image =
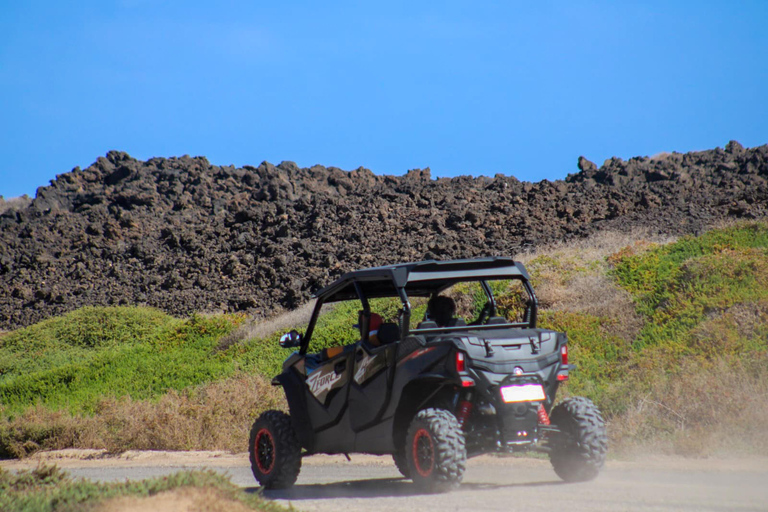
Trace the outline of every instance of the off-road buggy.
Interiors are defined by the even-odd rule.
[[[392,455],[400,473],[428,492],[446,491],[461,483],[467,458],[485,453],[536,450],[547,452],[556,473],[565,481],[586,481],[596,477],[604,462],[607,448],[606,430],[600,411],[587,398],[571,397],[554,406],[556,391],[574,367],[569,364],[566,334],[537,328],[537,300],[524,265],[509,258],[498,257],[482,259],[409,263],[349,272],[316,294],[316,304],[304,336],[293,330],[281,338],[281,345],[300,349],[288,357],[273,384],[283,386],[291,415],[275,410],[264,412],[252,427],[249,444],[252,472],[265,488],[286,488],[296,483],[303,456],[320,453],[333,454],[363,453]],[[323,305],[342,301],[357,301],[360,340],[349,345],[307,354]],[[476,317],[452,319],[447,325],[438,325],[425,301],[447,294],[461,304],[475,304]],[[396,314],[372,332],[373,309],[385,296],[397,301]]]

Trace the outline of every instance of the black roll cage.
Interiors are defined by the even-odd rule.
[[[456,260],[443,262],[432,260],[422,262],[367,269],[348,273],[317,293],[314,309],[300,346],[299,354],[306,355],[323,304],[348,300],[361,300],[363,316],[370,318],[369,298],[397,297],[401,300],[400,328],[401,340],[412,334],[428,334],[442,332],[512,328],[535,328],[537,322],[538,300],[530,283],[530,278],[523,264],[509,258],[495,257],[470,260]],[[525,320],[520,323],[500,323],[436,328],[410,329],[412,309],[406,289],[410,284],[415,296],[433,296],[460,282],[479,282],[490,304],[489,318],[496,315],[496,301],[488,281],[501,279],[520,280],[529,297]]]

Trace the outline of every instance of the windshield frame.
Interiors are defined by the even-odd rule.
[[[406,292],[405,286],[393,286],[397,293],[387,297],[399,298],[402,306],[400,318],[401,341],[411,334],[417,335],[474,330],[488,330],[508,328],[535,328],[537,323],[538,309],[538,300],[528,279],[523,275],[517,276],[504,276],[505,279],[516,280],[521,282],[528,296],[526,312],[523,322],[513,322],[445,327],[410,329],[410,323],[412,312],[410,300]],[[496,302],[488,277],[495,277],[486,275],[477,278],[451,279],[445,279],[446,286],[440,288],[438,292],[456,284],[463,283],[479,282],[491,307],[489,318],[496,315]],[[318,297],[315,306],[300,347],[300,355],[306,354],[323,305],[325,302],[322,297]],[[353,301],[359,301],[365,313],[370,313],[370,305],[362,287],[355,281],[354,286],[358,297],[347,299]]]

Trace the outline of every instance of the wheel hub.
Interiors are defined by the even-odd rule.
[[[262,428],[258,432],[254,441],[254,447],[256,463],[259,470],[264,474],[268,474],[273,470],[275,462],[275,445],[273,437],[267,428]]]
[[[423,477],[429,477],[433,470],[434,466],[434,445],[431,434],[426,429],[422,428],[417,431],[413,443],[413,458],[416,471]]]

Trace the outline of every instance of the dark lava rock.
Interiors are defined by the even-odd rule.
[[[213,166],[204,157],[155,158],[142,162],[114,150],[88,167],[60,175],[49,186],[40,188],[33,202],[0,212],[0,329],[13,329],[86,305],[147,304],[181,316],[197,311],[244,311],[263,316],[278,307],[293,308],[346,270],[405,261],[515,254],[524,246],[582,237],[603,229],[623,230],[649,225],[659,232],[674,234],[695,233],[723,217],[763,218],[768,208],[768,146],[747,149],[732,141],[724,149],[623,160],[614,157],[599,167],[581,156],[578,162],[580,170],[563,181],[527,183],[505,175],[432,179],[429,170],[412,170],[402,177],[378,176],[363,168],[347,172],[334,167],[299,168],[293,161],[240,168]]]

